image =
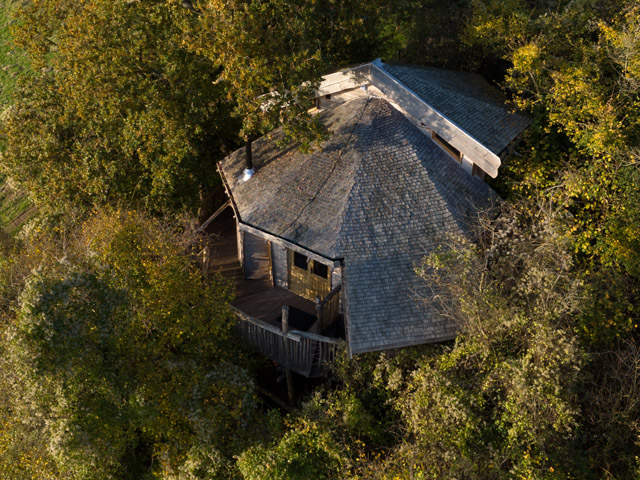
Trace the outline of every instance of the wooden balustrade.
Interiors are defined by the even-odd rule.
[[[200,218],[201,223],[197,231],[198,232],[204,231],[211,222],[227,207],[231,205],[231,201],[227,195],[223,185],[219,185],[205,198],[201,202],[200,209],[200,213],[206,212],[207,215],[209,215],[207,219]]]
[[[345,341],[312,333],[293,330],[286,332],[276,326],[250,316],[232,306],[237,318],[236,326],[243,338],[259,352],[268,358],[299,374],[309,377],[322,376],[333,363],[339,350],[343,347]]]
[[[322,300],[320,297],[316,297],[316,321],[310,329],[310,332],[315,333],[321,332],[335,321],[339,316],[340,296],[341,286],[340,284],[333,288]]]

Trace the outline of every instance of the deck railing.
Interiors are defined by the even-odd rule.
[[[293,330],[286,332],[276,326],[250,316],[232,306],[237,318],[236,327],[243,338],[259,352],[268,358],[299,374],[309,377],[316,377],[322,375],[334,362],[337,354],[344,344],[343,340],[327,337],[312,333]]]
[[[200,209],[201,214],[205,215],[204,218],[200,218],[201,222],[210,217],[211,215],[228,201],[228,197],[225,190],[223,185],[218,185],[212,190],[201,200]]]
[[[333,323],[340,315],[339,309],[340,303],[340,299],[341,283],[334,288],[322,299],[318,295],[316,298],[316,321],[309,330],[310,332],[315,333],[321,332]]]

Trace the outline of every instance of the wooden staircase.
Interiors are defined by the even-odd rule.
[[[230,280],[236,285],[242,282],[243,278],[243,273],[241,263],[239,262],[237,244],[235,231],[236,227],[231,208],[227,208],[212,222],[206,228],[206,232],[210,234],[209,249],[210,260],[209,265],[209,273],[218,273]]]
[[[214,238],[210,246],[211,260],[209,271],[212,273],[219,273],[224,277],[231,280],[235,283],[237,283],[243,280],[243,276],[242,267],[238,259],[237,251],[230,251],[227,244],[223,241]]]
[[[210,234],[209,249],[209,274],[218,273],[233,283],[235,287],[235,298],[241,298],[259,291],[266,290],[272,286],[270,281],[258,280],[245,280],[242,266],[238,258],[238,252],[236,228],[236,224],[232,209],[228,207],[221,212],[215,219],[207,225],[205,231]]]

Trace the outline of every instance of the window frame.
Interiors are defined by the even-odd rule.
[[[433,130],[431,136],[432,140],[450,156],[455,159],[460,164],[464,155],[463,153],[448,142],[442,137]]]

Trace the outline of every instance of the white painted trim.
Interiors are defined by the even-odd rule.
[[[371,64],[365,64],[350,69],[337,72],[324,76],[322,81],[316,93],[316,97],[319,97],[363,86],[370,83],[370,74]]]

